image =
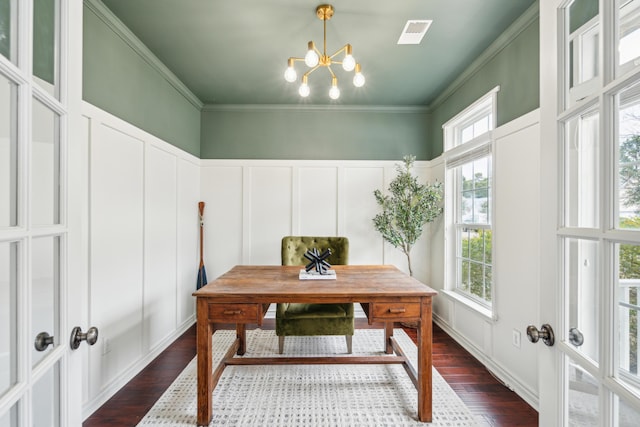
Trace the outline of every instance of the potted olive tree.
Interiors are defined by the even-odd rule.
[[[416,176],[410,174],[415,160],[415,156],[408,155],[403,158],[403,164],[396,165],[397,175],[389,185],[388,194],[384,194],[379,190],[374,190],[374,195],[378,204],[383,210],[373,218],[375,228],[387,242],[403,251],[407,258],[409,274],[413,275],[410,253],[414,244],[422,234],[424,225],[434,221],[443,211],[442,205],[443,193],[441,182],[421,184]]]

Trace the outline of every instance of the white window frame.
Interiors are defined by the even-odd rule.
[[[488,264],[493,270],[491,285],[491,301],[484,300],[460,288],[458,261],[461,254],[461,249],[458,238],[458,232],[462,226],[492,231],[493,225],[492,219],[495,203],[494,181],[493,131],[496,127],[497,118],[497,93],[501,87],[497,86],[443,125],[445,151],[444,156],[446,173],[445,178],[445,192],[451,196],[446,198],[445,207],[446,228],[445,251],[445,287],[448,294],[489,318],[494,318],[493,307],[496,301],[495,288],[494,249],[492,249],[492,262]],[[458,197],[461,191],[459,172],[461,166],[482,158],[490,157],[489,186],[489,215],[488,224],[463,224],[459,223],[460,202]],[[466,141],[462,141],[462,130],[488,114],[489,120],[487,131]]]

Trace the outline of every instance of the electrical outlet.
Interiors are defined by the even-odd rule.
[[[105,355],[111,351],[110,339],[104,338],[102,340],[102,354]]]
[[[521,334],[519,330],[513,329],[512,334],[512,342],[513,346],[517,348],[521,348]]]

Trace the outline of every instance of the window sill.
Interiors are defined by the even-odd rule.
[[[475,312],[484,317],[488,320],[495,321],[497,320],[497,315],[496,317],[492,310],[480,304],[469,299],[457,292],[449,290],[443,290],[442,293],[447,296],[451,299],[464,305]]]

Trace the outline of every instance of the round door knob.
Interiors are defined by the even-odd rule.
[[[54,344],[54,337],[49,335],[47,332],[41,332],[36,336],[34,344],[35,349],[40,352],[46,350],[47,347]]]
[[[526,330],[528,339],[533,343],[537,343],[541,338],[545,345],[549,346],[553,346],[555,342],[555,337],[551,326],[547,324],[543,324],[539,331],[534,325],[529,325]]]
[[[581,346],[584,342],[584,336],[579,329],[574,327],[569,330],[569,339],[570,343],[577,347]]]
[[[93,345],[97,342],[98,336],[98,328],[94,327],[89,328],[85,334],[80,327],[74,327],[71,334],[70,342],[70,346],[73,350],[77,349],[82,341],[86,341],[88,345]]]

